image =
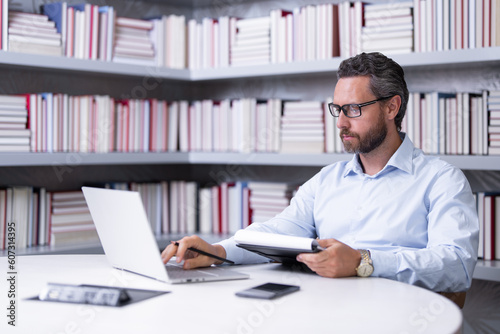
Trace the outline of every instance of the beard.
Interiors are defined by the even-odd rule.
[[[340,136],[344,146],[344,150],[348,153],[366,154],[371,152],[378,147],[383,143],[387,135],[388,130],[382,115],[374,126],[370,128],[367,134],[362,138],[356,133],[351,133],[345,129],[341,129]],[[342,135],[352,136],[358,140],[344,142]]]

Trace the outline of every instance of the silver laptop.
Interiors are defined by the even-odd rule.
[[[249,278],[248,275],[234,271],[224,266],[184,270],[181,265],[171,261],[166,265],[162,261],[159,249],[146,214],[139,192],[87,187],[82,187],[83,192],[107,259],[114,268],[124,270],[169,283],[181,283],[241,279]]]

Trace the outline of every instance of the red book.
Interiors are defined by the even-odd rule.
[[[74,8],[68,7],[67,10],[67,35],[66,46],[65,55],[68,57],[73,57],[74,45]]]

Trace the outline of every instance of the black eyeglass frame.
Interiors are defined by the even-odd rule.
[[[357,104],[346,104],[342,106],[332,103],[328,103],[329,110],[331,115],[334,117],[339,117],[340,115],[340,111],[338,115],[335,115],[332,108],[337,107],[343,112],[346,117],[351,118],[355,118],[360,117],[362,113],[361,112],[362,107],[366,106],[371,105],[382,100],[388,99],[393,97],[395,95],[390,95],[392,96],[382,97],[368,102]],[[351,105],[357,106],[359,109],[359,115],[353,116],[349,116],[347,113],[349,112],[344,108],[347,106],[353,106]]]

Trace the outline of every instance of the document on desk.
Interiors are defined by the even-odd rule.
[[[296,256],[301,253],[315,253],[323,250],[316,239],[303,237],[292,236],[272,233],[245,230],[241,230],[235,233],[234,239],[238,247],[248,250],[269,258],[275,261],[287,264],[290,263],[296,263]]]
[[[119,307],[128,305],[168,293],[170,291],[164,291],[124,288],[95,285],[77,285],[54,283],[48,283],[46,287],[41,291],[39,295],[28,299],[37,301],[69,303],[78,304],[87,304],[105,306]]]

